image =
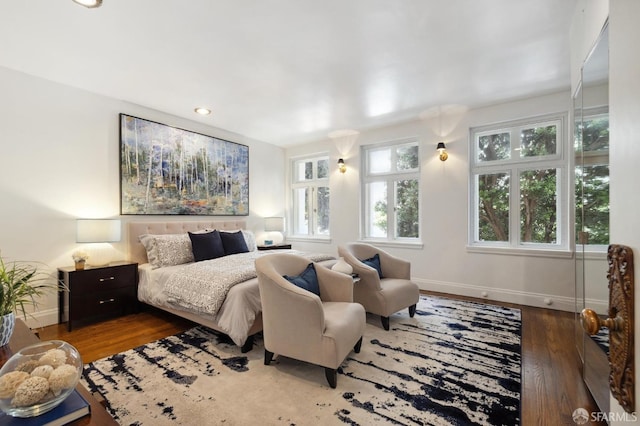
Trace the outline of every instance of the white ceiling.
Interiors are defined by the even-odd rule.
[[[280,146],[325,139],[330,132],[341,129],[364,129],[419,117],[424,111],[452,104],[470,107],[570,88],[569,30],[576,0],[103,0],[102,8],[88,9],[67,0],[0,0],[0,65],[23,72],[211,125]],[[211,116],[201,117],[192,111],[197,105],[213,109]]]

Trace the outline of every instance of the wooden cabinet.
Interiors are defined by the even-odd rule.
[[[138,274],[137,269],[138,263],[123,263],[97,267],[93,267],[83,270],[76,270],[72,267],[58,268],[59,278],[66,286],[68,290],[60,293],[59,302],[59,322],[67,321],[69,332],[75,325],[93,322],[106,318],[137,312],[138,308],[137,291]]]

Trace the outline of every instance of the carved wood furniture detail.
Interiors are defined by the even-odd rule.
[[[633,253],[631,248],[623,245],[611,244],[608,249],[608,257],[609,303],[608,318],[603,320],[592,309],[584,309],[581,316],[583,326],[586,332],[592,335],[596,334],[601,327],[609,327],[609,366],[610,370],[609,379],[610,388],[613,395],[623,408],[628,412],[634,412],[635,396],[634,334],[634,276]]]

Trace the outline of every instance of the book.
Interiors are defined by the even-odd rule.
[[[65,425],[90,413],[90,405],[75,388],[64,401],[51,410],[38,416],[26,418],[13,417],[4,413],[0,413],[0,425],[5,426],[60,426]]]

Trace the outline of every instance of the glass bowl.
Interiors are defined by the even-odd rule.
[[[66,342],[58,340],[52,340],[38,343],[24,348],[12,356],[0,370],[0,409],[10,416],[17,417],[35,417],[52,409],[62,402],[73,390],[76,386],[82,373],[83,365],[80,355],[76,348]]]

